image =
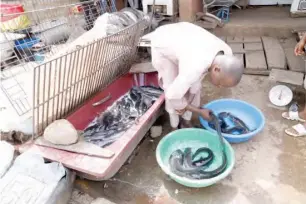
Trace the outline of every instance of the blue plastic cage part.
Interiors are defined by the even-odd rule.
[[[33,48],[31,47],[40,41],[41,40],[35,37],[31,37],[33,38],[26,38],[18,40],[15,40],[15,46],[17,50],[21,50],[28,49]]]
[[[219,17],[222,21],[227,22],[229,21],[229,9],[228,7],[224,7],[220,9],[217,13],[217,17]]]

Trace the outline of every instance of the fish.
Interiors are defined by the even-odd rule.
[[[255,130],[252,130],[240,119],[232,114],[228,112],[222,112],[218,114],[218,116],[219,122],[221,126],[221,132],[223,133],[237,135],[245,134],[251,132]],[[213,129],[215,129],[215,125],[211,122],[210,121],[209,126]]]
[[[225,169],[227,165],[227,159],[224,146],[224,140],[221,131],[221,127],[219,122],[219,118],[211,112],[211,116],[216,127],[221,148],[222,156],[222,163],[216,168],[210,171],[206,170],[211,165],[215,158],[213,151],[207,147],[203,147],[196,150],[194,154],[192,154],[192,149],[189,147],[185,148],[183,152],[180,148],[176,150],[169,156],[169,162],[170,170],[175,174],[179,176],[191,179],[199,180],[203,179],[207,179],[215,177],[222,173]],[[200,156],[203,152],[208,156]],[[199,155],[200,158],[196,159]]]
[[[209,171],[204,170],[206,169],[210,166],[214,159],[214,155],[212,151],[208,148],[201,148],[197,149],[195,154],[192,155],[191,148],[186,148],[183,153],[183,151],[179,149],[172,153],[169,159],[169,163],[171,171],[177,175],[192,179],[205,179],[214,177],[218,175],[223,172],[226,166],[227,162],[226,156],[223,155],[223,157],[222,164],[216,169]],[[205,157],[200,157],[200,159],[196,160],[193,159],[199,154],[202,153],[205,152],[209,154]]]
[[[93,119],[83,131],[83,136],[85,141],[95,144],[101,147],[105,147],[113,143],[122,136],[124,132],[128,130],[155,102],[163,93],[163,90],[157,87],[151,86],[140,86],[138,87],[134,86],[129,91],[114,102],[113,105]]]

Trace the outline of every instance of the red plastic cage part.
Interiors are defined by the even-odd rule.
[[[0,4],[1,21],[2,22],[4,22],[15,18],[22,14],[24,11],[23,5],[19,4]],[[14,14],[16,15],[11,15],[3,16],[6,14]]]

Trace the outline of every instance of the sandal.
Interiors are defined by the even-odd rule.
[[[289,120],[295,120],[301,122],[306,122],[305,120],[299,117],[299,113],[296,111],[291,111],[287,112],[284,112],[282,113],[282,117]]]
[[[285,133],[289,135],[290,136],[295,137],[299,137],[306,136],[306,127],[302,124],[298,124],[291,127],[292,128],[285,129]]]

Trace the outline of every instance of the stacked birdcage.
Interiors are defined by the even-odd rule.
[[[127,72],[135,56],[139,39],[147,22],[141,12],[128,8],[116,13],[115,1],[105,0],[91,0],[87,1],[67,0],[26,0],[12,6],[5,5],[1,7],[1,28],[3,37],[2,44],[7,44],[7,49],[1,52],[1,88],[18,114],[23,115],[31,112],[35,120],[36,127],[40,126],[39,132],[48,124],[54,120],[64,116],[96,92],[110,83],[119,76]],[[13,12],[7,12],[9,7]]]

